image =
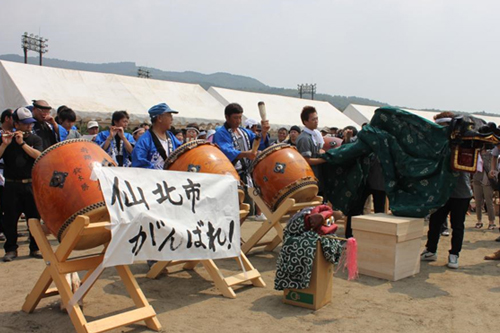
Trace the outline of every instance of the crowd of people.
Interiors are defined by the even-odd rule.
[[[13,261],[17,256],[18,220],[22,213],[27,218],[39,218],[33,195],[31,170],[36,159],[44,150],[60,141],[77,138],[92,140],[108,153],[117,165],[123,167],[133,167],[163,170],[166,159],[182,144],[197,139],[203,139],[215,143],[233,164],[243,183],[249,187],[253,186],[249,168],[257,156],[256,150],[252,149],[255,139],[259,138],[258,152],[274,144],[288,144],[295,147],[311,167],[318,181],[320,196],[323,192],[322,165],[327,161],[320,156],[325,153],[325,141],[327,137],[339,138],[342,144],[350,144],[357,140],[357,129],[349,125],[345,128],[327,127],[318,130],[319,119],[315,107],[305,106],[300,115],[303,129],[297,125],[279,128],[276,140],[272,141],[269,134],[271,127],[268,121],[256,121],[248,118],[243,124],[243,108],[237,103],[228,104],[224,110],[225,123],[214,130],[203,130],[195,123],[188,124],[184,130],[173,128],[174,115],[180,113],[163,103],[152,106],[148,111],[151,123],[143,123],[128,132],[130,117],[126,111],[117,111],[112,114],[111,123],[108,129],[101,131],[98,122],[94,120],[87,122],[86,134],[82,135],[75,126],[77,115],[70,107],[62,106],[57,109],[56,118],[51,115],[52,106],[43,100],[35,100],[32,105],[12,110],[5,110],[1,115],[1,128],[2,142],[0,146],[1,169],[0,182],[1,209],[0,214],[0,239],[5,240],[3,261]],[[448,264],[450,268],[458,268],[458,258],[464,237],[465,219],[473,193],[469,174],[463,173],[447,203],[430,216],[428,238],[425,251],[421,255],[422,260],[431,261],[437,259],[437,245],[441,235],[446,235],[442,230],[449,214],[452,231]],[[492,196],[497,189],[492,180],[498,177],[498,163],[499,149],[481,150],[480,167],[472,177],[477,217],[476,229],[482,228],[482,206],[486,207],[488,218],[488,229],[494,230],[496,217]],[[386,199],[382,169],[377,158],[374,154],[370,160],[370,170],[363,198],[373,197],[374,211],[383,213]],[[364,204],[345,213],[347,217],[345,232],[347,237],[352,237],[351,217],[363,214],[367,209]],[[448,125],[453,117],[452,113],[442,113],[436,117],[436,122],[443,126]],[[29,255],[34,258],[42,258],[35,241],[30,235]],[[500,250],[484,259],[500,260]],[[257,220],[265,218],[256,206],[254,213]],[[246,192],[246,202],[251,200]]]
[[[425,249],[421,255],[423,261],[437,261],[437,248],[439,241],[441,235],[446,236],[450,235],[447,225],[447,219],[449,218],[452,231],[451,236],[451,249],[449,250],[448,267],[453,268],[458,268],[458,260],[464,237],[466,215],[470,208],[471,199],[474,198],[476,206],[475,208],[477,221],[475,228],[480,230],[483,226],[482,219],[482,210],[484,205],[488,214],[488,230],[495,230],[497,226],[495,223],[496,215],[494,207],[494,200],[493,193],[498,190],[498,186],[494,184],[494,179],[498,179],[498,148],[489,147],[485,146],[481,151],[480,157],[478,159],[479,166],[476,172],[472,175],[467,172],[461,171],[458,177],[457,183],[452,192],[447,202],[429,217],[429,223],[428,238]],[[443,112],[435,116],[435,122],[442,126],[449,126],[455,116],[452,112]],[[485,257],[484,260],[500,260],[500,250],[492,254]],[[491,123],[484,127],[488,128],[492,127],[496,129],[496,125]],[[495,240],[500,242],[500,236]]]

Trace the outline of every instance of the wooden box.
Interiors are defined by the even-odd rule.
[[[420,261],[421,239],[423,234],[424,220],[420,218],[398,217],[381,213],[352,217],[352,224],[353,234],[357,241],[358,245],[358,265],[359,273],[366,275],[389,280],[396,281],[419,273],[420,269]]]
[[[321,308],[331,302],[332,297],[333,275],[333,265],[324,258],[319,240],[316,249],[316,253],[313,264],[312,274],[309,287],[305,289],[284,289],[283,301],[284,303],[316,310]]]

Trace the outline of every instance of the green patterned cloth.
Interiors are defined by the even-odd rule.
[[[313,263],[316,252],[316,244],[319,239],[323,253],[326,260],[334,264],[338,262],[342,253],[343,247],[341,241],[320,236],[312,230],[306,231],[304,222],[306,215],[309,215],[314,207],[310,207],[302,210],[294,215],[288,222],[283,234],[283,245],[280,251],[277,261],[277,268],[274,286],[276,290],[281,290],[289,288],[294,289],[304,289],[309,287],[312,271]]]
[[[451,170],[448,128],[436,124],[418,116],[396,108],[386,107],[377,109],[371,121],[357,134],[357,141],[328,151],[322,157],[329,162],[323,165],[326,196],[335,208],[347,214],[362,198],[370,166],[370,153],[379,157],[385,180],[385,190],[388,196],[392,213],[398,216],[423,217],[444,204],[448,199],[459,174]]]

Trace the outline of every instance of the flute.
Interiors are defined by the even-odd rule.
[[[23,135],[31,133],[32,132],[27,131],[21,132],[23,131],[15,131],[17,132],[10,133],[6,133],[2,134],[2,137],[8,137],[13,136],[17,133],[22,133]]]

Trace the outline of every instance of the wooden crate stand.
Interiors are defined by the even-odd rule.
[[[324,257],[320,242],[318,240],[316,247],[316,253],[314,258],[311,278],[309,287],[304,289],[285,289],[283,295],[283,301],[284,303],[316,310],[321,308],[331,302],[332,297],[333,279],[334,269],[333,264],[327,261]]]

